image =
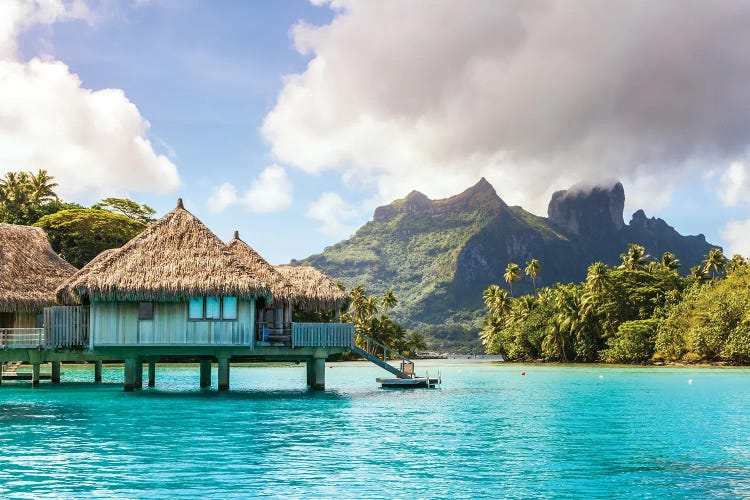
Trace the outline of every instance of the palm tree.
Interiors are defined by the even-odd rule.
[[[382,298],[381,303],[383,307],[383,312],[385,312],[399,303],[394,292],[389,289],[384,294]]]
[[[633,243],[628,245],[627,252],[620,255],[623,262],[620,268],[631,270],[644,269],[648,262],[650,255],[647,255],[643,246]]]
[[[586,286],[587,290],[595,294],[600,295],[603,293],[609,281],[609,268],[602,262],[596,262],[589,266],[587,271]]]
[[[29,184],[31,201],[37,204],[41,204],[47,201],[57,198],[57,194],[52,190],[60,185],[54,182],[53,183],[54,177],[48,174],[47,170],[40,169],[37,173],[29,177]]]
[[[681,267],[681,263],[679,259],[677,259],[674,253],[670,252],[666,252],[662,254],[661,262],[661,266],[667,270],[676,271]]]
[[[704,266],[697,265],[690,268],[689,276],[697,281],[701,282],[705,280],[708,274]]]
[[[484,291],[483,296],[485,304],[491,316],[496,316],[499,318],[503,318],[511,311],[511,301],[508,292],[496,285],[492,285]]]
[[[526,263],[525,274],[531,277],[534,289],[535,294],[537,293],[535,281],[541,269],[540,262],[536,259],[532,259],[531,261]]]
[[[727,260],[720,248],[712,248],[706,257],[703,261],[705,273],[712,271],[712,278],[719,276],[724,270]]]
[[[513,295],[512,288],[513,282],[517,281],[521,279],[521,272],[520,268],[517,264],[513,263],[509,263],[506,267],[504,277],[505,281],[509,284],[510,288],[510,292],[511,296]]]

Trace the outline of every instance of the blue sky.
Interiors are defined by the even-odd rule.
[[[426,11],[419,2],[220,2],[149,0],[112,2],[51,0],[46,8],[20,0],[9,0],[0,13],[12,21],[0,26],[0,69],[10,75],[0,99],[0,171],[43,167],[58,177],[64,198],[89,204],[104,196],[128,196],[152,206],[161,214],[174,207],[177,196],[218,235],[227,240],[234,229],[271,262],[280,263],[319,252],[370,219],[374,208],[417,188],[433,198],[456,194],[485,176],[505,200],[543,216],[551,192],[577,183],[596,184],[622,179],[627,191],[626,222],[637,207],[664,219],[685,234],[704,233],[710,241],[750,254],[749,173],[750,118],[748,81],[750,42],[738,19],[750,19],[747,8],[712,9],[706,16],[700,3],[691,3],[681,11],[647,2],[624,2],[612,8],[569,9],[562,3],[513,5],[477,0],[469,11],[452,2],[436,2]],[[10,113],[2,114],[4,98]]]

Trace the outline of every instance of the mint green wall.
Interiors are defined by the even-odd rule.
[[[234,321],[188,321],[188,302],[170,303],[154,303],[154,320],[138,320],[138,302],[92,302],[91,307],[91,328],[92,342],[93,346],[146,344],[153,345],[248,345],[253,347],[255,307],[255,300],[238,300],[238,319]]]

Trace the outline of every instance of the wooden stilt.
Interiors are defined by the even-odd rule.
[[[211,359],[200,359],[200,388],[211,387],[211,373],[212,363]]]
[[[125,360],[124,371],[124,392],[130,392],[134,390],[135,379],[136,365],[137,363],[135,358],[130,358]]]
[[[313,382],[311,385],[312,388],[318,390],[325,390],[325,358],[313,358]]]
[[[135,363],[134,386],[135,389],[142,389],[143,383],[143,361],[141,358],[137,358]]]
[[[102,361],[95,361],[94,366],[94,381],[97,382],[101,382],[102,380]]]
[[[40,382],[40,363],[33,363],[32,366],[32,387],[38,387]]]
[[[225,391],[229,389],[230,365],[230,359],[227,357],[222,357],[218,359],[218,391]]]
[[[61,362],[57,361],[53,361],[51,364],[51,383],[60,383],[61,377]]]
[[[149,360],[148,365],[148,387],[154,387],[155,385],[155,362]]]

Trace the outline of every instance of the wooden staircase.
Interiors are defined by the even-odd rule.
[[[401,379],[410,379],[414,378],[414,362],[399,353],[393,349],[361,333],[357,332],[358,336],[366,341],[366,348],[362,349],[353,342],[350,348],[355,353],[361,356],[391,373]],[[396,367],[387,362],[388,356],[401,359],[401,368]]]

